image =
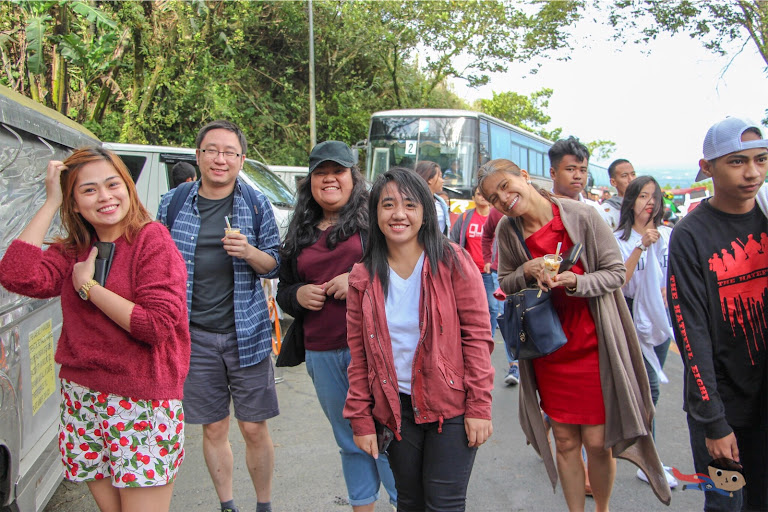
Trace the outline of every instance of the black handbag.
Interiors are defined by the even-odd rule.
[[[558,316],[551,301],[551,291],[544,291],[537,288],[527,288],[507,296],[503,315],[499,317],[498,322],[502,336],[510,353],[516,359],[533,359],[553,353],[568,342]],[[522,235],[514,222],[510,221],[528,257],[532,258]]]
[[[510,354],[516,359],[532,359],[553,353],[564,345],[567,341],[558,316],[551,302],[551,292],[541,290],[537,288],[528,288],[507,296],[504,312],[498,319],[499,328]]]
[[[305,353],[303,323],[303,318],[295,317],[282,340],[280,351],[275,362],[275,367],[295,367],[305,362]]]

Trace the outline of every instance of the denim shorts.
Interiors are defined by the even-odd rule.
[[[173,482],[184,457],[184,416],[180,400],[143,400],[95,391],[75,383],[61,379],[61,417],[59,439],[59,446],[65,468],[65,479],[76,482],[86,482],[110,478],[114,487],[145,487],[160,486]]]
[[[279,412],[272,362],[269,356],[257,364],[245,367],[240,366],[236,333],[213,333],[190,326],[191,346],[190,369],[184,385],[184,406],[187,422],[191,424],[210,424],[224,419],[230,415],[230,401],[234,404],[235,416],[238,420],[246,422],[260,422],[277,416]]]

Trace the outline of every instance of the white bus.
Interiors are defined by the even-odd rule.
[[[426,160],[437,162],[443,171],[445,182],[444,186],[452,197],[468,199],[476,179],[476,173],[479,166],[491,159],[504,158],[512,161],[529,172],[536,183],[547,190],[551,190],[552,182],[549,173],[548,151],[553,142],[520,128],[485,114],[471,111],[440,109],[409,109],[376,112],[372,115],[366,147],[366,177],[371,180],[393,166],[414,167],[419,161]],[[590,175],[608,176],[605,168],[589,163]]]

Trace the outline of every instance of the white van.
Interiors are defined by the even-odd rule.
[[[281,178],[291,189],[295,193],[299,181],[307,176],[309,167],[293,166],[269,165],[269,169]]]
[[[59,297],[43,300],[19,296],[0,287],[0,510],[34,512],[42,510],[58,486],[63,476],[63,467],[58,447],[59,401],[58,365],[54,364],[54,354],[62,326],[62,315]],[[96,136],[70,119],[0,85],[0,212],[0,258],[46,200],[44,180],[48,161],[52,159],[64,160],[75,147],[100,145]],[[46,237],[50,239],[62,229],[57,216]]]
[[[170,189],[172,180],[171,172],[174,165],[182,161],[187,162],[194,166],[199,176],[195,155],[195,149],[164,146],[159,146],[105,142],[103,146],[119,155],[130,171],[135,183],[139,197],[154,219],[155,219],[162,195]],[[246,158],[240,177],[265,195],[272,205],[278,227],[282,238],[285,233],[295,202],[292,190],[265,165],[258,161]]]

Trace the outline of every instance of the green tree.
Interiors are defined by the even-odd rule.
[[[118,56],[114,55],[118,40],[115,22],[101,11],[88,3],[76,0],[67,2],[49,1],[38,2],[25,0],[11,3],[5,2],[0,8],[0,18],[4,20],[0,25],[0,54],[2,58],[4,82],[18,91],[27,94],[34,99],[79,121],[84,121],[86,108],[91,91],[105,75],[105,71]]]
[[[493,97],[489,99],[481,99],[475,103],[475,108],[487,114],[530,131],[550,140],[558,140],[562,132],[562,128],[555,128],[549,132],[543,127],[551,122],[551,117],[544,111],[549,105],[549,101],[554,91],[548,88],[544,88],[527,96],[513,92],[493,93]]]

